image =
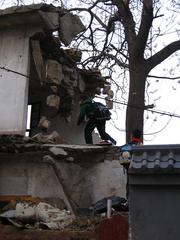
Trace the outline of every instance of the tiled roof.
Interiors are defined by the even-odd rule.
[[[148,173],[180,173],[180,146],[179,144],[177,145],[149,145],[139,146],[133,147],[133,154],[130,166],[129,172],[130,174],[137,173],[143,173],[141,174]]]

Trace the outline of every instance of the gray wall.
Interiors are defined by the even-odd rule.
[[[48,131],[50,133],[55,130],[56,131],[58,132],[60,136],[64,138],[68,143],[73,144],[85,144],[84,135],[84,131],[85,123],[83,123],[79,126],[77,126],[77,121],[79,113],[79,106],[77,102],[75,105],[74,103],[72,114],[70,117],[69,122],[68,121],[66,118],[62,117],[61,116],[60,114],[58,115],[53,119],[52,120],[49,128]]]
[[[180,208],[180,193],[179,189],[180,189],[179,175],[166,175],[159,174],[150,176],[144,175],[136,175],[132,177],[130,175],[130,190],[129,194],[130,214],[130,224],[131,228],[132,240],[179,240],[180,232],[179,224]]]
[[[82,161],[79,163],[60,160],[56,160],[57,167],[60,175],[62,178],[67,191],[71,199],[75,204],[75,206],[84,207],[88,207],[93,203],[105,197],[110,196],[114,194],[125,198],[125,185],[126,179],[123,170],[118,161],[114,160],[113,161],[95,162],[94,161],[85,163]],[[0,195],[29,195],[42,198],[56,198],[62,199],[62,190],[52,165],[43,161],[43,157],[42,152],[40,153],[5,154],[1,154],[0,165]]]
[[[28,81],[26,77],[10,72],[0,69],[0,90],[0,112],[4,114],[1,115],[0,130],[1,133],[13,133],[22,134],[25,132],[26,124],[26,120],[28,88]],[[30,32],[23,28],[21,29],[0,31],[1,36],[0,41],[0,66],[14,71],[19,72],[25,75],[29,75],[28,69],[29,57],[29,36]]]

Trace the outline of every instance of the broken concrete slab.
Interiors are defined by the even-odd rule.
[[[40,143],[46,143],[61,144],[68,144],[68,142],[60,136],[58,132],[56,131],[51,132],[50,134],[46,134],[42,133],[41,132],[35,135],[34,135],[32,139],[39,142]]]
[[[59,156],[67,156],[68,155],[66,151],[64,149],[55,147],[52,147],[48,150],[54,154],[52,155]]]
[[[82,24],[81,20],[77,16],[70,13],[68,13],[63,16],[63,17],[60,18],[60,32],[59,30],[61,40],[67,47],[70,44],[74,37],[78,35],[81,32],[85,30],[85,26]]]
[[[8,27],[21,26],[25,24],[27,25],[31,25],[31,26],[38,23],[40,25],[44,28],[52,31],[57,30],[59,23],[59,14],[61,15],[64,11],[63,9],[56,7],[52,5],[44,4],[33,4],[31,5],[25,5],[20,7],[18,6],[11,7],[0,11],[0,29],[4,29]]]

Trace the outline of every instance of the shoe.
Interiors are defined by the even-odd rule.
[[[107,140],[108,142],[115,146],[116,145],[116,141],[114,140]]]
[[[103,146],[103,144],[108,145],[106,144],[111,145],[113,145],[111,144],[113,143],[108,140],[103,140],[105,141],[102,141],[98,144],[102,144]]]

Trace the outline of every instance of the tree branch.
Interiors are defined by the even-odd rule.
[[[149,69],[149,71],[155,67],[166,59],[172,54],[178,50],[180,50],[180,40],[179,40],[177,41],[176,41],[168,45],[154,55],[148,59],[146,60],[147,66]]]
[[[103,55],[109,58],[110,58],[115,61],[118,66],[128,69],[129,67],[129,65],[121,61],[115,56],[111,54],[107,53],[103,53],[105,54]]]
[[[119,21],[123,24],[124,28],[125,36],[126,40],[128,43],[129,53],[130,55],[134,53],[134,47],[136,40],[135,22],[133,18],[133,16],[129,8],[129,1],[117,0],[113,0],[112,3],[117,6],[119,15]]]
[[[99,23],[102,27],[107,28],[106,24],[103,23],[103,21],[101,21],[101,19],[89,9],[85,8],[73,8],[68,10],[69,11],[81,11],[79,12],[84,11],[85,11],[89,13],[91,15],[91,19],[94,17]],[[92,23],[92,20],[91,21]]]

